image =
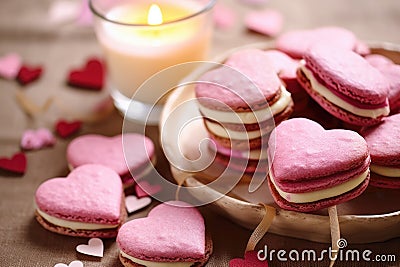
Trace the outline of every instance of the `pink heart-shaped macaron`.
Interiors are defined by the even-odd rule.
[[[157,184],[153,185],[151,184],[146,181],[144,181],[137,183],[135,186],[135,191],[138,198],[146,197],[147,196],[153,196],[160,192],[162,189],[161,185]]]
[[[248,29],[268,36],[275,36],[282,30],[283,24],[283,20],[284,22],[283,16],[279,11],[271,9],[266,9],[259,11],[253,11],[247,14],[245,18],[245,24]]]
[[[21,67],[22,63],[21,57],[18,54],[14,53],[9,53],[0,59],[0,77],[2,77],[8,79],[12,79],[16,78]]]
[[[353,131],[337,129],[331,130],[325,130],[322,126],[315,122],[307,119],[299,118],[294,118],[286,121],[280,124],[271,134],[268,147],[269,159],[271,160],[273,173],[275,178],[285,177],[286,181],[297,181],[306,177],[313,179],[349,170],[362,164],[368,157],[368,151],[366,142],[360,135]]]
[[[103,88],[104,78],[104,68],[103,64],[98,58],[92,58],[87,61],[86,65],[79,69],[75,69],[71,70],[68,76],[68,84],[81,88],[89,89],[94,90],[100,90]]]
[[[112,169],[122,176],[128,174],[130,170],[134,175],[143,173],[147,167],[151,164],[150,160],[154,158],[154,146],[151,140],[143,135],[134,133],[126,133],[124,134],[111,137],[99,135],[85,135],[75,138],[69,145],[67,149],[67,159],[69,164],[74,168],[81,165],[91,163],[101,164]]]
[[[33,130],[26,130],[23,134],[22,138],[21,139],[21,146],[23,149],[30,150],[38,149],[49,146],[53,146],[55,144],[56,140],[52,133],[47,129],[45,128],[39,128],[41,129]]]
[[[71,121],[71,122],[63,120],[60,120],[56,123],[55,128],[56,132],[58,133],[60,137],[65,138],[66,138],[72,135],[77,132],[78,132],[81,127],[82,123],[81,121]]]
[[[101,239],[97,238],[91,238],[88,242],[88,244],[82,244],[77,246],[76,249],[78,252],[84,254],[97,257],[103,257],[104,249],[103,241]]]
[[[53,266],[56,267],[82,267],[84,266],[82,262],[77,260],[76,261],[72,261],[69,265],[67,265],[63,263],[58,263],[55,265]]]
[[[229,261],[229,267],[268,267],[268,262],[259,260],[257,256],[257,251],[249,251],[245,253],[244,259],[238,258],[233,259]]]
[[[21,152],[19,152],[12,156],[11,159],[7,158],[0,158],[0,169],[1,169],[19,174],[24,174],[26,169],[27,161],[25,154]]]
[[[159,258],[182,259],[187,258],[198,259],[203,257],[205,253],[205,227],[203,218],[197,209],[184,202],[175,201],[171,201],[159,205],[150,211],[148,217],[132,220],[124,224],[119,231],[117,238],[117,242],[120,249],[125,253],[133,257],[141,259],[161,259]]]
[[[79,222],[99,224],[109,224],[116,225],[120,223],[121,203],[123,196],[123,191],[121,179],[114,171],[101,165],[92,164],[88,164],[75,169],[65,178],[55,178],[47,180],[40,185],[36,192],[36,204],[38,209],[46,214],[63,220],[67,220]]]

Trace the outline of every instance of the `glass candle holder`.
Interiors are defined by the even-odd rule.
[[[129,119],[149,124],[157,124],[158,120],[167,92],[192,70],[188,68],[184,71],[179,71],[169,75],[156,83],[152,82],[150,87],[140,88],[149,78],[167,68],[181,63],[206,60],[208,55],[211,42],[213,29],[211,12],[216,0],[187,0],[183,1],[169,0],[90,0],[90,6],[95,18],[95,30],[97,38],[103,50],[108,72],[108,85],[116,107],[121,112]],[[129,114],[127,113],[129,105],[137,105],[129,108]]]

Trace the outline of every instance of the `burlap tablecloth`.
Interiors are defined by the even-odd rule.
[[[65,85],[65,78],[69,69],[81,65],[87,57],[101,54],[92,29],[73,26],[59,26],[47,22],[46,13],[51,1],[47,0],[28,1],[16,0],[1,0],[0,5],[0,56],[10,52],[18,52],[25,62],[32,64],[44,64],[45,71],[40,80],[26,87],[21,87],[17,82],[0,79],[0,156],[10,156],[19,150],[20,137],[25,129],[43,126],[52,129],[56,119],[60,117],[74,117],[73,111],[81,109],[85,112],[105,95],[77,90]],[[67,175],[68,171],[65,155],[66,146],[71,139],[58,139],[56,145],[52,148],[27,153],[28,165],[26,174],[22,176],[12,176],[0,171],[0,266],[25,267],[50,267],[59,262],[67,264],[76,259],[82,260],[85,267],[96,266],[120,266],[117,247],[113,240],[105,240],[105,255],[101,260],[83,256],[74,251],[78,244],[86,243],[87,239],[63,236],[51,233],[43,229],[34,219],[34,193],[38,185],[48,178]],[[282,12],[285,18],[284,30],[313,27],[324,25],[337,25],[349,28],[362,40],[376,40],[400,43],[400,2],[396,0],[377,1],[373,0],[334,1],[302,0],[270,0],[266,7],[276,8]],[[232,223],[206,206],[201,208],[206,221],[207,229],[211,232],[214,242],[214,252],[207,266],[227,266],[230,259],[237,257],[242,257],[250,232]],[[241,23],[244,14],[251,9],[260,9],[245,6],[240,0],[224,0],[225,4],[233,8],[236,13],[237,23],[233,29],[215,31],[212,55],[216,55],[233,47],[272,39],[254,33],[248,32]],[[395,254],[398,261],[389,263],[368,262],[338,262],[336,266],[400,266],[400,237],[386,242],[361,245],[350,244],[348,248],[361,250],[369,249],[375,254]],[[268,234],[260,241],[258,249],[266,245],[271,249],[298,249],[313,249],[320,251],[327,248],[328,244],[321,244]],[[107,135],[114,135],[121,132],[122,117],[114,110],[109,116],[97,122],[85,123],[79,134],[96,133]],[[38,105],[43,104],[49,97],[53,97],[58,104],[45,113],[30,117],[26,115],[16,101],[16,92],[21,92]],[[328,266],[328,261],[311,263],[301,262],[280,262],[275,259],[268,266]],[[158,170],[168,176],[168,164],[158,147]],[[147,131],[154,141],[158,140],[157,127],[152,127]],[[145,216],[149,209],[130,216],[133,218]]]

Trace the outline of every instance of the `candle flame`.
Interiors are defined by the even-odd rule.
[[[149,9],[147,21],[149,25],[159,25],[163,23],[163,18],[162,13],[160,7],[156,4],[152,4]]]

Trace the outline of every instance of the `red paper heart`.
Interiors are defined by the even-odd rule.
[[[27,161],[25,154],[21,152],[14,154],[11,159],[7,158],[0,158],[0,167],[1,169],[9,171],[20,174],[24,174],[26,169]]]
[[[89,59],[84,67],[80,69],[74,69],[70,71],[68,78],[68,84],[76,87],[94,90],[101,90],[103,86],[104,80],[104,67],[101,61],[95,58]]]
[[[161,186],[157,184],[156,185],[152,185],[150,184],[146,181],[144,181],[137,183],[135,186],[135,191],[138,198],[140,198],[148,196],[152,196],[158,193],[162,190]]]
[[[32,67],[24,65],[23,65],[19,71],[18,76],[17,74],[17,79],[20,84],[25,85],[34,81],[38,79],[41,75],[43,71],[43,68],[40,66],[36,67]]]
[[[266,261],[260,261],[257,256],[257,251],[249,251],[245,253],[245,255],[244,259],[237,258],[230,260],[229,265],[229,267],[268,267],[268,262]]]
[[[68,122],[64,120],[61,120],[56,123],[56,131],[59,135],[60,137],[65,138],[66,138],[77,132],[81,127],[82,122],[80,121],[78,121]]]

